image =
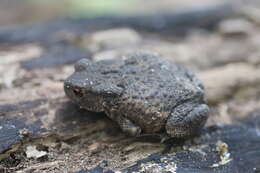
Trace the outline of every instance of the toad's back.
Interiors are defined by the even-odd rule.
[[[91,74],[95,74],[99,73],[99,75],[104,82],[108,80],[110,84],[123,88],[124,92],[119,101],[119,105],[113,101],[108,108],[114,107],[118,114],[126,117],[135,123],[142,127],[143,131],[149,133],[158,131],[163,128],[168,117],[171,112],[176,106],[185,102],[201,102],[203,98],[203,88],[201,83],[192,73],[182,66],[172,63],[154,56],[143,54],[132,54],[125,59],[121,59],[117,61],[112,60],[106,61],[101,61],[96,64],[95,72],[92,71]]]

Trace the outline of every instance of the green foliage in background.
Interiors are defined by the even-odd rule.
[[[89,14],[93,14],[112,13],[123,13],[127,11],[133,2],[133,0],[132,1],[130,0],[74,0],[70,2],[73,11],[77,12]]]
[[[38,5],[39,4],[49,5],[53,5],[57,6],[57,4],[61,6],[61,8],[65,8],[64,10],[68,12],[73,16],[79,16],[77,15],[83,16],[81,15],[88,16],[94,16],[108,14],[125,14],[129,13],[132,9],[132,7],[134,7],[137,0],[25,0],[27,1]]]

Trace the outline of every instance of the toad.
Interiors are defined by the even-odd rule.
[[[126,55],[119,59],[103,60],[96,62],[92,62],[87,59],[82,59],[75,64],[75,72],[65,80],[64,87],[66,95],[73,101],[82,107],[90,111],[99,112],[105,112],[105,114],[119,125],[122,131],[132,136],[138,136],[142,134],[166,134],[170,137],[175,137],[179,138],[191,136],[197,134],[204,125],[208,117],[209,109],[204,100],[204,89],[201,81],[196,77],[194,73],[181,65],[166,60],[156,54],[144,52],[136,52]]]

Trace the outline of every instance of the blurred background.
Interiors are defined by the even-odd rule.
[[[218,167],[213,167],[211,156],[208,151],[217,154],[215,147],[211,141],[209,146],[214,148],[205,149],[204,142],[210,139],[214,141],[222,140],[228,144],[231,155],[230,164],[231,166],[240,166],[245,170],[250,167],[254,168],[259,165],[259,151],[255,141],[259,141],[260,122],[260,0],[0,0],[0,172],[47,172],[51,173],[64,172],[74,172],[95,167],[99,163],[107,162],[107,168],[111,169],[120,170],[132,165],[138,160],[154,153],[160,153],[170,149],[175,153],[176,146],[165,150],[166,145],[162,143],[137,141],[122,134],[116,125],[104,116],[99,117],[94,113],[88,112],[71,103],[65,96],[63,81],[74,72],[74,63],[84,57],[94,61],[124,57],[125,54],[141,50],[146,50],[158,53],[168,60],[181,64],[194,71],[204,84],[206,99],[211,109],[211,113],[206,126],[211,126],[209,135],[194,139],[195,144],[188,152],[202,151],[202,157],[205,150],[209,158],[209,167],[203,166],[206,173],[210,170],[218,171]],[[241,130],[234,130],[224,125],[244,122],[252,117],[249,130],[240,135]],[[45,155],[34,158],[29,157],[26,153],[45,153]],[[222,163],[219,172],[223,172],[223,167]],[[242,126],[237,129],[243,129],[248,126]],[[6,161],[1,161],[1,155]],[[18,27],[26,24],[30,26]],[[204,165],[207,160],[202,159]],[[245,167],[244,160],[248,160]],[[191,163],[192,168],[195,162]],[[199,163],[198,168],[202,169]]]
[[[32,23],[44,21],[66,16],[67,17],[93,17],[103,15],[130,15],[143,14],[156,13],[164,11],[173,11],[196,7],[200,7],[231,1],[229,0],[122,0],[57,0],[0,0],[0,26],[21,24],[28,23]]]

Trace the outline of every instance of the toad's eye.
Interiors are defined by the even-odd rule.
[[[80,89],[76,88],[72,90],[74,91],[72,92],[76,95],[75,96],[79,97],[83,97],[83,93]]]

